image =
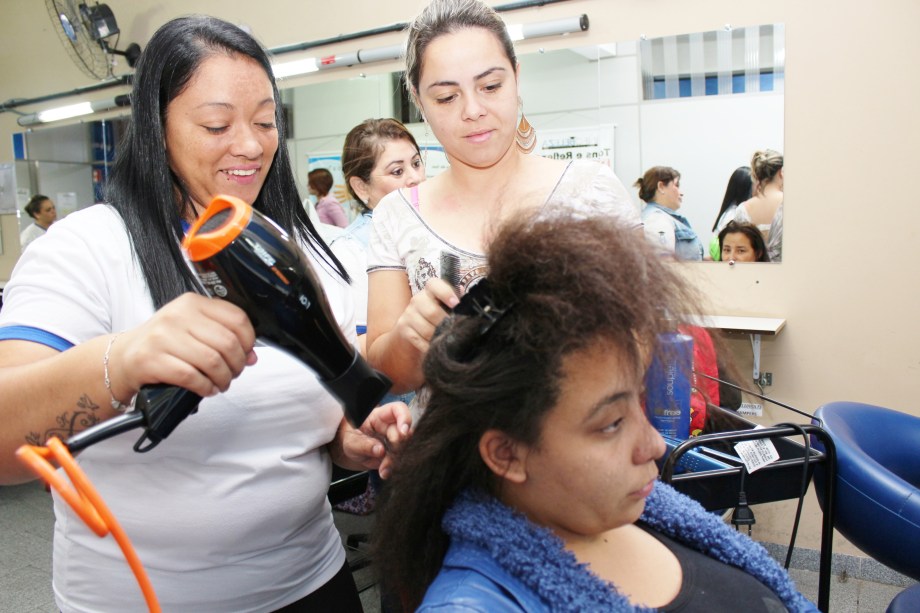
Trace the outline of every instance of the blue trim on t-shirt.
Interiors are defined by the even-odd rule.
[[[11,325],[13,326],[0,327],[0,340],[23,340],[35,342],[42,344],[59,351],[64,351],[72,347],[73,344],[59,336],[41,329],[29,326]]]
[[[356,328],[357,335],[366,334],[367,330],[367,329],[366,325],[357,325]]]

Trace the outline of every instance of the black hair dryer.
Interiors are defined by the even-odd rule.
[[[323,290],[301,248],[275,223],[238,198],[217,195],[186,235],[183,246],[195,268],[202,283],[211,296],[227,300],[246,311],[259,338],[297,357],[316,372],[322,384],[343,404],[346,417],[353,426],[360,426],[390,388],[392,383],[386,376],[370,367],[353,345],[347,341],[336,323]]]

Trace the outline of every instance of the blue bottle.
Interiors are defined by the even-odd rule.
[[[693,337],[675,332],[667,332],[659,335],[659,347],[645,376],[646,392],[646,410],[649,421],[662,435],[681,440],[688,439],[690,431],[690,405],[693,350]]]

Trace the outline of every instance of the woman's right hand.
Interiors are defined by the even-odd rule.
[[[210,298],[193,293],[186,293],[171,301],[160,309],[146,322],[121,334],[111,345],[109,353],[109,373],[114,398],[126,403],[146,384],[163,383],[183,387],[203,397],[208,397],[227,390],[232,380],[240,374],[244,367],[255,363],[256,355],[253,349],[256,337],[253,327],[244,311],[228,301]]]
[[[428,280],[423,290],[414,295],[406,308],[397,320],[394,329],[397,336],[413,347],[422,355],[426,353],[436,328],[447,315],[448,311],[457,305],[459,300],[452,286],[443,280],[435,277]]]
[[[448,308],[453,308],[459,301],[451,285],[438,278],[431,278],[423,289],[412,297],[405,271],[378,271],[368,276],[369,290],[367,352],[368,361],[375,368],[385,373],[393,382],[392,393],[401,393],[416,389],[423,384],[422,362],[436,327],[446,316]]]

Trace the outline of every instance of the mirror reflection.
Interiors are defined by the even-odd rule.
[[[758,192],[755,184],[749,194],[734,192],[722,208],[730,178],[739,167],[749,167],[756,151],[783,152],[784,54],[783,25],[771,24],[521,55],[521,95],[528,120],[537,128],[537,153],[562,159],[591,158],[610,165],[628,188],[651,167],[664,166],[679,171],[681,199],[679,213],[699,238],[702,259],[720,259],[719,231],[733,218],[736,207]],[[342,176],[336,167],[343,137],[354,124],[368,117],[394,117],[406,123],[424,150],[429,177],[440,171],[447,162],[407,98],[398,73],[350,78],[294,88],[285,92],[286,103],[291,106],[294,124],[293,151],[301,179],[310,167],[323,166]],[[754,224],[765,231],[772,220],[759,211]],[[645,207],[637,188],[629,188],[637,207]],[[340,193],[347,199],[343,184]]]
[[[746,200],[761,194],[763,201],[745,207],[746,219],[759,229],[764,240],[781,253],[781,233],[768,234],[776,219],[782,219],[782,167],[761,184],[753,180],[751,197],[729,184],[737,168],[749,167],[756,151],[782,154],[785,50],[782,24],[770,24],[521,55],[521,95],[527,118],[537,131],[537,154],[563,159],[593,158],[612,167],[639,207],[646,207],[634,183],[653,167],[667,167],[679,173],[678,208],[668,210],[679,215],[698,238],[703,259],[718,259],[725,247],[718,236]],[[407,125],[421,147],[429,177],[446,168],[447,160],[406,96],[400,73],[351,75],[329,82],[282,89],[282,100],[289,118],[291,154],[304,199],[308,198],[307,175],[311,168],[328,168],[337,180],[333,191],[352,219],[359,209],[350,199],[341,174],[340,157],[345,134],[356,124],[371,117],[395,117]],[[27,201],[31,193],[44,193],[56,201],[59,216],[102,198],[100,188],[123,120],[41,129],[27,135],[27,161],[16,163],[17,192]],[[727,254],[736,262],[746,261],[733,255],[745,249],[744,236],[731,236]],[[667,210],[674,202],[656,203]]]

